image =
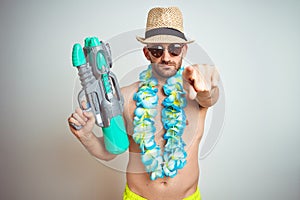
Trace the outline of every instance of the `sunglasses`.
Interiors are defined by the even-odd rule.
[[[169,54],[173,56],[177,56],[181,54],[182,49],[184,45],[182,44],[172,43],[168,45],[167,49]],[[154,57],[159,58],[161,57],[165,49],[162,45],[154,45],[150,47],[147,47],[147,48]]]

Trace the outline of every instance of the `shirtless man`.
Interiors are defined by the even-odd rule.
[[[145,38],[137,37],[138,41],[142,42],[145,46],[143,51],[146,58],[150,63],[148,70],[151,74],[150,78],[154,78],[157,82],[152,88],[156,92],[148,94],[146,103],[151,102],[156,105],[150,108],[143,104],[137,105],[138,99],[143,99],[138,92],[140,91],[145,92],[141,89],[143,84],[149,86],[144,79],[125,87],[121,89],[124,99],[124,110],[123,114],[130,143],[129,150],[129,159],[126,176],[127,182],[123,199],[148,199],[152,200],[201,199],[198,187],[199,172],[198,153],[199,144],[203,134],[205,118],[208,108],[216,102],[219,96],[219,90],[217,86],[219,76],[214,66],[204,65],[193,65],[182,68],[182,61],[186,53],[188,48],[187,44],[193,42],[186,39],[183,33],[182,16],[180,10],[174,6],[169,8],[154,8],[149,11],[148,16]],[[95,119],[92,113],[77,108],[75,112],[68,118],[69,123],[73,123],[79,126],[84,126],[79,131],[70,126],[71,131],[80,141],[91,154],[99,159],[108,161],[115,158],[117,155],[110,154],[105,148],[103,138],[96,137],[92,132],[95,123]],[[167,107],[164,99],[169,99],[173,100],[171,107],[178,104],[175,111],[180,113],[184,112],[184,118],[179,118],[176,124],[182,132],[182,139],[186,145],[171,146],[181,157],[175,159],[175,153],[167,158],[159,155],[150,159],[150,163],[158,163],[158,165],[154,165],[146,170],[146,165],[149,167],[149,160],[146,154],[158,148],[161,155],[165,155],[168,141],[166,137],[166,122],[163,118],[163,109]],[[146,121],[139,121],[137,111],[138,107],[148,111],[152,109],[157,111],[157,114],[148,118],[155,123],[151,126],[155,127],[153,134],[153,141],[144,139],[141,143],[137,135],[139,134],[137,126]],[[170,98],[171,95],[181,93],[174,93],[173,89],[177,87],[170,87],[173,93],[167,95],[164,89],[166,82],[177,75],[181,78],[183,87],[187,94],[181,94],[177,102]],[[181,141],[181,133],[175,136]],[[184,124],[180,127],[178,124]],[[147,153],[141,153],[142,150]],[[182,75],[178,72],[182,71]],[[83,105],[85,108],[85,101]]]

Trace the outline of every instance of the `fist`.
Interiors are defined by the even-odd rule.
[[[87,109],[87,103],[84,101],[82,101],[81,104],[82,106],[85,110],[83,110],[79,108],[76,109],[74,113],[72,113],[70,117],[68,119],[69,126],[71,131],[77,138],[88,137],[89,134],[92,134],[92,132],[95,122],[95,118],[92,112],[90,112],[84,111]],[[76,127],[80,127],[81,128],[76,128]]]

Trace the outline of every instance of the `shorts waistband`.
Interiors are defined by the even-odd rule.
[[[144,198],[131,191],[127,184],[126,185],[125,190],[123,196],[123,200],[148,200]],[[184,200],[201,200],[201,196],[198,186],[196,192],[191,195],[190,196],[183,199]]]
[[[144,198],[131,191],[129,187],[128,188],[128,184],[126,184],[125,190],[123,196],[123,200],[148,200]]]

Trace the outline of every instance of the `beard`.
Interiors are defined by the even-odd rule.
[[[174,76],[180,68],[182,63],[182,57],[178,63],[171,61],[162,61],[158,63],[155,63],[151,61],[152,69],[152,71],[156,77],[167,78]]]

